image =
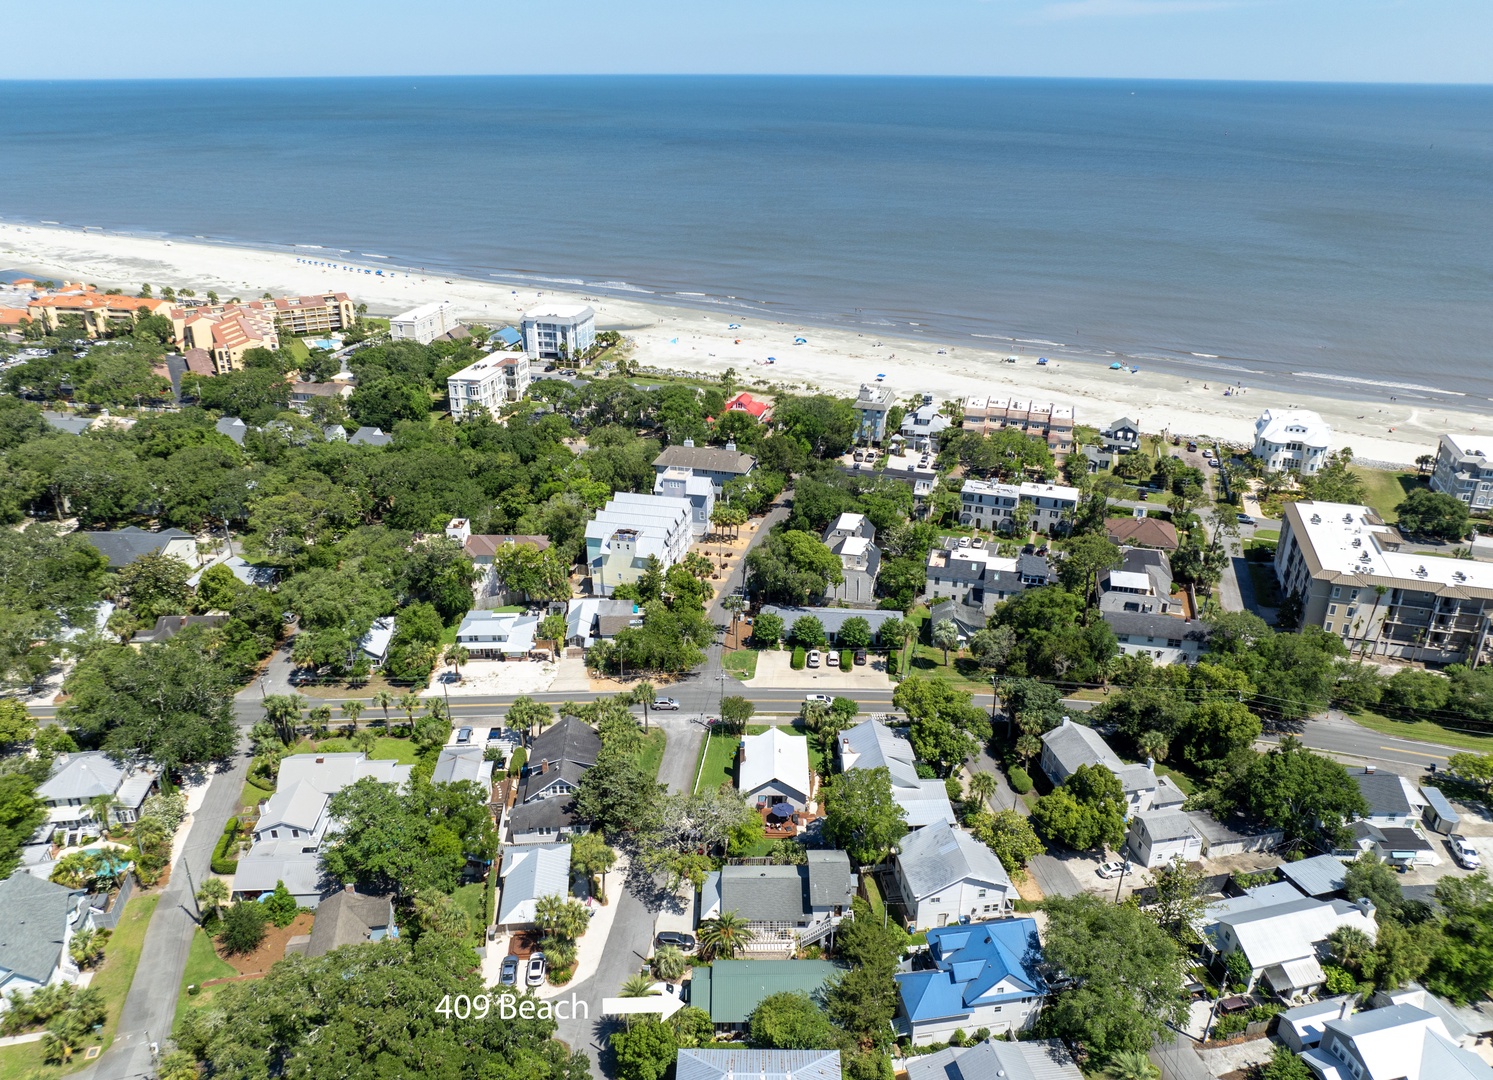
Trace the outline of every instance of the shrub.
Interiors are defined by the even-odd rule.
[[[231,817],[226,824],[222,834],[213,851],[210,865],[213,873],[223,875],[232,875],[236,873],[238,858],[228,855],[236,840],[239,823],[238,817]]]
[[[793,650],[790,663],[793,670],[804,670],[806,663],[806,652],[804,648],[800,646],[796,646]]]
[[[220,943],[226,952],[237,955],[252,953],[262,942],[266,934],[267,914],[259,903],[252,901],[242,901],[227,909],[222,921],[223,926],[219,939]]]
[[[1347,994],[1356,993],[1358,989],[1357,979],[1347,970],[1339,966],[1327,964],[1323,966],[1326,987],[1330,994]]]
[[[507,774],[510,778],[516,778],[520,776],[526,761],[526,749],[522,747],[518,747],[514,751],[508,763]]]
[[[853,665],[853,652],[849,650],[841,650],[839,656],[839,663],[842,670],[849,670]]]
[[[278,881],[274,893],[261,904],[268,918],[279,928],[287,927],[293,922],[299,910],[298,904],[282,881]]]
[[[1031,777],[1025,769],[1019,766],[1013,766],[1008,772],[1008,778],[1012,788],[1018,795],[1025,795],[1033,789],[1033,782]]]

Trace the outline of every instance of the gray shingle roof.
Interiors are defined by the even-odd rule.
[[[1192,619],[1181,619],[1162,614],[1124,611],[1105,611],[1100,614],[1117,636],[1123,634],[1206,643],[1208,636],[1207,625],[1200,620]]]
[[[82,892],[68,889],[18,870],[0,883],[0,971],[9,970],[24,978],[40,983],[46,983],[58,966],[70,916]]]
[[[1367,773],[1360,770],[1352,775],[1364,799],[1368,802],[1372,816],[1401,816],[1411,812],[1411,805],[1407,797],[1400,777],[1396,773],[1382,772]]]
[[[676,1063],[676,1080],[841,1080],[840,1052],[835,1050],[685,1049],[679,1049]]]
[[[387,895],[367,895],[344,889],[327,898],[317,909],[306,953],[307,957],[316,957],[344,945],[361,943],[370,940],[373,931],[389,929],[394,922],[391,900]]]
[[[907,1059],[908,1080],[1082,1080],[1082,1072],[1062,1044],[1054,1040],[1042,1040],[1011,1042],[989,1040],[966,1048],[949,1047],[934,1054]]]
[[[71,800],[87,800],[103,795],[112,795],[118,790],[127,770],[100,750],[75,754],[60,758],[51,777],[36,789],[38,797],[45,801],[61,804]]]
[[[752,470],[756,463],[754,456],[738,451],[715,447],[685,446],[680,443],[665,448],[652,463],[656,469],[680,466],[707,472],[734,473],[742,476]]]
[[[392,437],[376,427],[363,426],[358,428],[348,440],[351,445],[385,446],[393,442]]]
[[[840,906],[848,907],[852,901],[855,880],[851,872],[849,857],[843,850],[810,850],[807,854],[808,889],[810,906],[817,908]]]
[[[1041,740],[1069,776],[1081,765],[1103,765],[1116,773],[1125,766],[1099,734],[1094,729],[1066,718],[1062,724],[1043,735]]]
[[[449,746],[441,749],[431,779],[432,783],[473,782],[490,785],[494,763],[485,759],[485,748],[478,746]]]
[[[720,871],[721,912],[732,911],[748,922],[803,922],[808,914],[808,873],[804,866],[728,866]]]
[[[1010,880],[1002,864],[987,846],[965,832],[954,828],[947,822],[939,822],[902,837],[896,857],[905,880],[917,900],[932,895],[952,884],[966,879],[980,881],[1009,888]]]
[[[158,552],[171,540],[182,539],[195,541],[194,535],[175,528],[152,532],[131,526],[123,529],[111,531],[86,531],[76,534],[87,540],[107,558],[110,568],[119,568],[130,564],[142,555]]]

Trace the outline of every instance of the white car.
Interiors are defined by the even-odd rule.
[[[1465,837],[1457,834],[1452,834],[1447,838],[1454,859],[1459,867],[1470,870],[1477,870],[1481,865],[1480,853],[1469,843]]]
[[[809,668],[816,668],[820,666],[821,660],[821,653],[817,650],[812,650],[807,654],[806,663]]]
[[[830,695],[822,694],[808,694],[805,699],[807,703],[816,704],[822,704],[828,706],[832,704],[833,699]]]
[[[1126,864],[1118,861],[1109,861],[1101,864],[1097,871],[1098,875],[1102,878],[1111,879],[1119,876],[1126,872]]]
[[[531,954],[526,967],[526,984],[532,987],[544,984],[547,971],[546,961],[544,955],[538,952]]]
[[[672,711],[677,711],[680,706],[676,699],[666,697],[657,699],[652,703],[651,708],[655,710]]]

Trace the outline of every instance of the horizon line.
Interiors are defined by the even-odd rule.
[[[500,73],[475,72],[458,74],[380,73],[253,75],[166,75],[98,77],[0,77],[0,86],[31,84],[82,84],[226,82],[269,82],[379,80],[414,79],[433,81],[476,79],[533,80],[556,79],[758,79],[895,80],[942,82],[1009,81],[1208,84],[1212,85],[1387,87],[1469,88],[1493,88],[1493,80],[1483,82],[1465,81],[1339,79],[1281,79],[1147,75],[1037,75],[1015,74],[946,74],[855,72],[555,72]]]

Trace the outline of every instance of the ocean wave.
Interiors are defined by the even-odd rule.
[[[652,295],[656,295],[656,291],[619,281],[603,281],[590,283],[593,288],[604,289],[615,291],[628,292]]]
[[[363,252],[362,255],[366,257],[381,259],[387,259],[390,257],[385,255],[374,253]]]
[[[1466,397],[1466,392],[1453,391],[1427,385],[1367,379],[1357,377],[1313,372],[1295,371],[1290,374],[1296,377],[1391,389],[1399,389],[1444,395]]]
[[[1204,359],[1219,359],[1218,354],[1209,354],[1193,352],[1189,354],[1193,357]]]
[[[323,250],[323,246],[318,244],[295,244],[294,247],[300,249]]]
[[[1065,344],[1042,339],[1012,339],[1021,343],[1041,345],[1056,348],[1066,348]]]

